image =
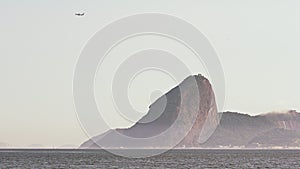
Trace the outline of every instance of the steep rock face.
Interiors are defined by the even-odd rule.
[[[95,137],[82,144],[80,148],[98,148],[100,144],[102,147],[167,147],[173,145],[175,141],[181,138],[176,144],[179,147],[196,147],[207,140],[216,128],[219,122],[219,117],[217,111],[214,94],[211,85],[207,79],[201,75],[193,75],[195,76],[190,76],[177,86],[155,101],[149,108],[148,113],[133,126],[127,129],[121,129],[111,130],[105,133]],[[160,136],[164,134],[164,136],[154,141],[135,142],[126,138],[147,138]],[[127,137],[120,137],[119,134]]]

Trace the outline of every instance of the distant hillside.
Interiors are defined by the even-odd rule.
[[[279,148],[300,147],[300,114],[295,111],[290,111],[283,113],[271,113],[255,116],[250,116],[250,115],[231,112],[224,112],[221,119],[220,123],[216,130],[213,134],[205,143],[200,145],[200,147],[211,148],[228,148],[232,147],[259,148],[268,148],[275,147]]]

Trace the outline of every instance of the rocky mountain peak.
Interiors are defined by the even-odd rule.
[[[99,144],[103,147],[167,147],[174,144],[175,141],[181,138],[177,144],[180,147],[196,147],[201,143],[206,141],[216,128],[218,126],[219,118],[215,101],[214,93],[209,80],[200,74],[190,76],[183,80],[181,83],[159,98],[152,104],[149,107],[148,113],[135,124],[131,128],[111,130],[99,136],[95,137],[81,145],[81,147],[90,148],[96,148]],[[156,141],[141,143],[134,143],[131,141],[126,140],[126,138],[150,138],[153,137],[158,137]]]

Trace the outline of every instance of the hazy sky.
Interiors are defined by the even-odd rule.
[[[41,144],[47,146],[60,146],[66,144],[78,145],[87,139],[78,122],[73,102],[72,91],[72,80],[76,62],[85,44],[99,29],[117,19],[133,14],[148,12],[158,12],[177,16],[191,23],[206,35],[216,50],[224,70],[226,86],[226,100],[224,110],[238,111],[253,114],[263,113],[275,110],[293,109],[300,110],[299,93],[300,81],[299,77],[300,49],[300,2],[296,0],[282,0],[248,1],[232,0],[216,2],[204,1],[178,1],[172,0],[144,2],[136,0],[137,1],[63,1],[53,0],[48,2],[35,0],[28,1],[2,0],[0,4],[1,15],[0,38],[0,129],[0,142],[5,142],[17,146],[26,146],[32,144]],[[75,17],[74,12],[86,12],[85,17]],[[169,86],[157,86],[167,90]],[[140,40],[138,39],[130,43],[135,44]],[[162,39],[160,44],[165,44]]]

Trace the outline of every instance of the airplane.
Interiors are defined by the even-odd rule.
[[[84,13],[75,13],[76,16],[84,16],[86,14]]]

